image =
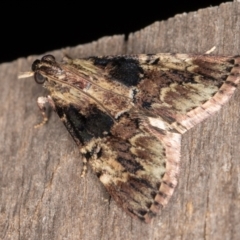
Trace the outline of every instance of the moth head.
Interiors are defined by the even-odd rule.
[[[19,75],[19,78],[22,78],[34,76],[35,81],[39,84],[42,84],[49,79],[56,80],[58,76],[62,75],[62,70],[58,63],[56,61],[54,56],[50,55],[46,55],[42,57],[41,60],[38,59],[33,62],[32,67],[32,71],[30,72],[25,72]]]
[[[42,57],[41,60],[38,59],[33,62],[32,66],[32,70],[34,73],[34,77],[35,81],[39,84],[43,84],[49,78],[53,78],[58,75],[61,71],[61,69],[55,60],[55,57],[51,55],[46,55]]]

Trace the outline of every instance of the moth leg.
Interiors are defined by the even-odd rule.
[[[81,177],[85,177],[87,170],[88,167],[87,166],[88,162],[87,164],[87,159],[84,157],[82,161],[83,161],[83,166],[81,174],[80,178]]]
[[[48,120],[48,117],[46,115],[46,107],[45,107],[47,103],[51,105],[50,106],[54,109],[55,109],[55,106],[53,101],[51,97],[49,96],[45,97],[38,97],[37,102],[39,108],[43,117],[43,118],[42,122],[34,126],[34,128],[38,128],[43,126],[44,125],[45,125]]]

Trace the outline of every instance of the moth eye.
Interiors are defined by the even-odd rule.
[[[34,75],[34,77],[35,81],[39,84],[43,84],[44,83],[46,79],[43,75],[38,72],[37,71]]]
[[[32,71],[34,71],[34,73],[37,68],[37,66],[40,62],[40,60],[36,59],[38,60],[35,60],[32,64]]]
[[[52,55],[46,55],[44,56],[43,56],[41,60],[44,61],[53,61],[51,62],[55,61],[55,57]]]

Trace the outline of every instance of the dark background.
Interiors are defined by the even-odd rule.
[[[170,0],[160,1],[147,0],[142,4],[136,0],[135,6],[126,4],[134,1],[123,2],[115,0],[108,4],[104,2],[97,1],[96,3],[85,0],[81,0],[74,3],[67,1],[63,3],[51,1],[46,2],[40,1],[32,1],[28,3],[0,3],[0,15],[1,27],[0,40],[1,44],[0,57],[0,62],[11,61],[19,57],[27,56],[33,54],[40,54],[47,51],[69,46],[73,46],[93,41],[104,36],[110,36],[116,34],[125,34],[126,38],[129,33],[139,30],[156,21],[165,20],[175,15],[185,12],[197,11],[199,9],[218,5],[226,1],[208,0],[201,0],[196,1],[192,0]]]

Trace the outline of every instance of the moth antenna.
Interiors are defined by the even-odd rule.
[[[19,76],[18,74],[18,79],[27,78],[34,76],[34,72],[32,71],[28,71],[30,72],[20,72]]]

